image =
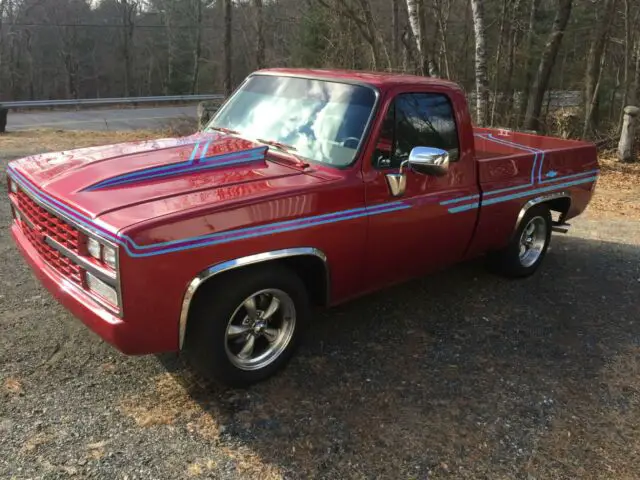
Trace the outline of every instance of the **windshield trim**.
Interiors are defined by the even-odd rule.
[[[374,93],[375,97],[367,123],[365,125],[362,136],[354,154],[353,159],[349,164],[341,165],[336,165],[308,158],[302,155],[300,157],[313,164],[317,164],[341,170],[347,169],[353,167],[357,162],[363,152],[366,143],[365,139],[369,137],[371,127],[379,106],[380,100],[380,92],[378,88],[368,83],[355,80],[345,79],[329,79],[323,76],[305,75],[301,75],[290,73],[269,72],[267,71],[262,72],[258,71],[253,73],[246,77],[243,81],[235,90],[221,105],[216,114],[210,121],[208,125],[213,123],[228,102],[232,100],[238,93],[243,85],[251,78],[255,76],[268,76],[297,78],[311,80],[324,81],[329,83],[333,83],[353,85],[369,88]],[[237,136],[244,137],[243,131]],[[256,140],[251,137],[245,137],[251,140]]]

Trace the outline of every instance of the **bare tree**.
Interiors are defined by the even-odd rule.
[[[200,62],[202,51],[202,27],[203,9],[202,0],[195,0],[196,18],[196,35],[194,53],[191,87],[191,93],[194,94],[197,92],[200,67]]]
[[[595,27],[595,34],[590,49],[587,64],[585,78],[585,93],[584,97],[585,105],[584,109],[585,113],[583,136],[586,136],[589,131],[593,129],[598,120],[597,110],[598,106],[598,95],[602,70],[604,63],[603,55],[605,51],[608,36],[615,11],[617,0],[605,0],[604,9],[604,15],[600,18],[596,18]]]
[[[487,59],[483,0],[471,0],[475,37],[475,59],[476,99],[476,120],[478,125],[485,125],[487,121],[489,92],[487,68]]]
[[[232,35],[232,4],[231,0],[223,0],[224,34],[224,38],[223,42],[224,48],[224,75],[223,86],[225,95],[228,96],[232,94],[232,55],[231,49]]]
[[[638,37],[635,43],[634,55],[635,59],[634,75],[630,90],[628,101],[631,105],[637,106],[640,94],[640,37]]]
[[[531,94],[527,106],[525,121],[525,129],[536,130],[540,127],[540,117],[544,96],[547,90],[561,43],[571,14],[572,4],[572,0],[558,0],[558,6],[551,31],[547,40],[534,81]]]
[[[534,46],[535,30],[540,2],[542,0],[530,0],[530,6],[529,21],[526,36],[524,51],[525,59],[523,67],[525,78],[520,101],[520,110],[519,115],[521,119],[525,115],[531,89],[531,85],[533,80],[533,74],[531,66],[531,61],[533,46]]]
[[[355,0],[355,4],[350,0],[323,0],[317,0],[318,4],[331,11],[337,11],[352,20],[363,38],[368,44],[370,48],[372,57],[374,70],[382,67],[385,62],[388,69],[392,68],[391,60],[386,46],[382,40],[380,33],[373,16],[369,0]]]
[[[132,68],[133,55],[132,53],[135,24],[134,20],[138,6],[138,3],[134,0],[117,0],[117,5],[121,16],[122,28],[122,53],[124,61],[124,90],[125,96],[131,96],[133,91]]]
[[[400,50],[400,40],[399,17],[399,7],[398,0],[392,0],[392,51],[393,59],[392,64],[395,66],[399,64]]]
[[[415,43],[415,49],[417,53],[418,71],[423,75],[429,75],[429,63],[428,54],[426,50],[425,21],[426,18],[424,10],[424,0],[406,0],[409,22],[410,27]]]
[[[262,0],[252,0],[252,4],[255,12],[256,34],[256,69],[262,69],[265,65],[265,54],[264,23],[263,3]]]

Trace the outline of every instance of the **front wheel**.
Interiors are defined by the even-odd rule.
[[[185,339],[185,354],[192,365],[205,377],[235,387],[244,387],[268,378],[285,365],[293,353],[309,316],[308,296],[303,283],[295,273],[280,265],[271,265],[230,273],[203,286],[196,299],[188,322],[187,335]]]
[[[550,243],[552,228],[551,212],[546,205],[540,204],[527,210],[508,246],[501,251],[493,253],[490,257],[491,266],[498,272],[508,277],[520,278],[532,275],[543,261]]]

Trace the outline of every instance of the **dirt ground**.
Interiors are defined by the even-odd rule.
[[[486,272],[481,262],[467,264],[317,314],[304,344],[288,368],[274,379],[242,392],[204,385],[174,356],[123,357],[68,314],[37,283],[9,239],[10,213],[4,198],[0,210],[0,479],[55,478],[155,479],[184,478],[249,479],[309,478],[390,479],[636,479],[640,470],[640,182],[640,166],[620,166],[605,159],[596,197],[587,214],[574,221],[569,235],[556,235],[543,267],[534,277],[520,281],[503,280]],[[23,132],[0,138],[0,163],[24,153],[158,135],[152,132],[134,132],[114,138],[99,133]]]

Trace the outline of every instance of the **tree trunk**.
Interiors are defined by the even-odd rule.
[[[593,112],[598,106],[598,98],[601,82],[602,74],[604,67],[605,61],[605,57],[603,54],[601,57],[601,63],[598,70],[598,77],[595,85],[593,88],[592,95],[589,103],[586,105],[585,118],[582,135],[583,139],[587,137],[592,126],[590,120],[593,116]],[[618,81],[613,94],[612,103],[615,95],[615,91],[618,87],[619,83]]]
[[[382,54],[384,53],[388,68],[391,68],[391,61],[389,57],[388,52],[384,43],[380,37],[379,31],[376,26],[369,1],[370,0],[359,0],[361,10],[364,17],[364,23],[367,33],[368,34],[364,37],[369,39],[369,41],[374,59],[376,69],[380,68],[382,64]]]
[[[622,105],[627,105],[630,85],[630,67],[632,54],[632,50],[631,21],[630,17],[631,15],[630,0],[624,0],[624,24],[625,28],[624,47],[624,78],[623,101]]]
[[[529,130],[538,130],[540,126],[540,116],[544,95],[547,90],[561,43],[571,14],[572,4],[572,0],[559,0],[558,10],[554,19],[552,30],[547,40],[540,62],[532,88],[532,92],[527,105],[525,120],[525,128]]]
[[[262,69],[265,65],[265,51],[264,26],[263,4],[262,0],[251,0],[255,11],[256,25],[255,24],[256,32],[256,69]]]
[[[489,94],[487,70],[487,59],[483,0],[471,0],[475,37],[475,65],[476,97],[476,121],[478,126],[483,126],[487,123],[488,109],[488,100]]]
[[[495,117],[497,105],[499,101],[500,75],[500,64],[502,59],[502,55],[504,39],[506,19],[508,7],[510,0],[503,0],[502,10],[501,11],[500,30],[497,50],[495,58],[494,77],[493,95],[490,119],[490,124],[492,127],[495,123]]]
[[[447,31],[450,9],[450,5],[448,2],[446,17],[443,13],[443,9],[440,0],[436,0],[435,3],[436,14],[438,22],[438,25],[441,36],[441,51],[443,59],[445,75],[447,79],[452,79],[452,73],[449,58],[449,49],[447,37]]]
[[[635,160],[635,152],[634,147],[637,121],[640,114],[640,108],[633,106],[629,106],[624,109],[624,118],[622,131],[618,147],[618,159],[622,162],[631,162]]]
[[[533,78],[533,73],[531,67],[531,61],[534,42],[536,20],[539,8],[540,0],[531,0],[531,5],[527,32],[524,50],[525,54],[525,59],[523,67],[523,70],[525,74],[525,79],[519,105],[519,114],[518,123],[520,123],[521,118],[525,115],[531,89],[531,85]]]
[[[598,114],[597,110],[599,105],[598,96],[596,86],[601,75],[602,59],[604,53],[608,35],[615,11],[617,0],[606,0],[604,7],[604,17],[596,19],[595,36],[591,44],[587,62],[585,78],[584,104],[585,118],[583,133],[594,130],[598,122]]]
[[[223,87],[226,96],[230,96],[232,92],[232,71],[231,73],[232,65],[231,37],[232,29],[232,4],[231,0],[223,0],[224,34],[223,47],[224,45],[224,74]]]
[[[415,42],[417,54],[418,70],[420,74],[425,75],[429,72],[426,67],[429,63],[424,61],[424,56],[425,52],[423,50],[424,44],[422,26],[423,28],[424,23],[421,19],[423,13],[421,8],[422,0],[406,0],[410,28]]]
[[[197,92],[201,52],[202,42],[202,0],[196,0],[196,34],[192,77],[191,88],[191,93],[194,94]]]
[[[517,21],[520,8],[520,0],[515,0],[512,9],[509,30],[508,54],[506,75],[504,91],[506,92],[507,98],[505,107],[503,111],[506,112],[507,116],[505,124],[509,125],[511,122],[515,91],[513,87],[513,76],[518,34]]]
[[[630,88],[629,99],[629,103],[633,105],[637,105],[640,95],[640,38],[638,38],[635,45],[634,52],[635,60],[634,75],[632,83]]]
[[[399,66],[400,50],[400,44],[399,17],[399,9],[398,0],[392,0],[392,43],[393,65],[395,67]]]
[[[134,28],[133,16],[136,8],[136,3],[130,3],[129,0],[121,0],[120,4],[122,20],[123,46],[124,67],[125,71],[124,78],[124,93],[127,97],[132,95],[132,48]]]

